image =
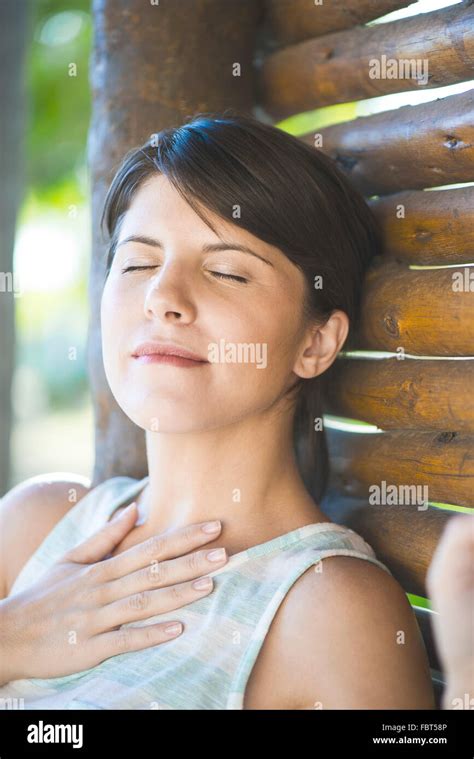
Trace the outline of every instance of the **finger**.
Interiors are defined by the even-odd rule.
[[[439,569],[443,569],[445,564],[453,562],[458,556],[463,556],[464,552],[470,552],[474,543],[474,516],[458,514],[448,519],[434,552],[428,572],[427,579],[438,573]]]
[[[458,593],[473,587],[474,577],[474,516],[468,515],[457,515],[449,519],[432,558],[426,577],[426,584],[429,596],[432,600],[435,607],[438,605],[439,597],[447,593],[451,594],[453,589]]]
[[[120,599],[103,607],[96,613],[95,626],[96,632],[110,630],[124,624],[150,618],[179,608],[195,601],[199,598],[211,593],[214,587],[213,578],[198,578],[205,579],[209,581],[206,587],[196,589],[193,584],[195,580],[168,586],[155,590],[142,591]]]
[[[211,555],[218,549],[202,549],[174,559],[156,561],[124,576],[108,582],[102,586],[102,592],[101,601],[104,605],[143,592],[181,583],[191,579],[201,577],[223,566],[228,559],[225,549],[221,558]]]
[[[63,560],[72,561],[79,563],[93,563],[101,561],[106,556],[120,543],[136,522],[138,515],[137,507],[134,501],[121,513],[84,541],[79,544],[69,551],[63,556]]]
[[[177,620],[167,622],[137,627],[122,628],[117,631],[104,633],[96,637],[96,641],[99,648],[99,653],[102,661],[113,656],[132,651],[140,650],[149,647],[157,645],[179,636],[183,631],[183,624]],[[166,632],[174,625],[180,625],[180,628],[173,632]]]
[[[471,515],[458,513],[448,519],[441,537],[443,546],[453,551],[455,545],[462,549],[468,547],[474,540],[474,516]]]
[[[155,535],[139,544],[103,562],[102,567],[102,576],[104,581],[112,580],[123,577],[139,569],[153,564],[157,562],[183,555],[200,545],[215,539],[221,530],[221,522],[216,520],[217,530],[213,532],[209,532],[202,529],[210,523],[193,524],[174,529],[168,532]]]

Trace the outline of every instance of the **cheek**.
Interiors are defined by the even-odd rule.
[[[102,295],[101,304],[101,328],[102,350],[104,367],[108,378],[113,376],[117,370],[121,351],[120,346],[127,334],[124,324],[124,319],[127,312],[127,308],[120,297],[116,287],[111,283],[110,285],[106,284]]]
[[[108,335],[112,335],[116,334],[117,338],[127,321],[131,318],[133,311],[133,298],[113,280],[108,280],[103,290],[101,302],[101,322]]]
[[[109,276],[105,284],[102,292],[101,303],[101,321],[103,324],[108,322],[110,318],[110,313],[112,309],[112,305],[114,300],[116,291],[116,287],[113,282]]]
[[[297,347],[301,338],[302,330],[297,311],[291,304],[281,300],[274,304],[272,309],[266,311],[264,319],[260,319],[253,332],[255,340],[259,340],[266,343],[266,350],[268,358],[268,366],[280,374],[290,369],[295,357]]]
[[[103,290],[100,313],[101,317],[101,325],[102,345],[104,357],[108,352],[113,335],[113,320],[112,315],[113,313],[111,291],[109,288]]]
[[[278,303],[274,302],[263,308],[262,303],[256,304],[254,308],[243,311],[230,320],[215,321],[219,328],[220,339],[224,338],[222,346],[218,338],[215,343],[216,354],[223,362],[226,352],[230,359],[220,370],[222,377],[226,377],[222,384],[222,393],[226,392],[225,388],[231,387],[256,400],[272,396],[282,388],[291,378],[301,331],[297,313],[290,302],[282,302],[281,298]],[[235,361],[230,357],[235,356]]]

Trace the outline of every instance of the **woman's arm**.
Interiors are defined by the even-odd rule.
[[[88,480],[78,475],[58,472],[32,477],[17,485],[0,499],[0,599],[6,599],[15,580],[24,565],[57,523],[88,491]],[[13,647],[6,627],[3,623],[5,617],[0,613],[0,649],[4,652],[9,651],[9,656],[3,656],[0,668],[0,686],[10,680],[15,669],[15,664],[12,660]]]
[[[289,663],[287,676],[289,692],[294,694],[295,709],[435,709],[435,703],[427,655],[414,613],[404,591],[397,581],[382,569],[366,560],[335,555],[321,561],[322,571],[316,572],[314,566],[306,571],[292,588],[283,614],[280,640],[286,642],[282,654]]]
[[[0,501],[0,598],[5,598],[22,568],[56,524],[89,490],[88,480],[78,475],[58,472],[30,478],[11,489]]]

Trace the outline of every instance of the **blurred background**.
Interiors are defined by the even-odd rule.
[[[87,139],[91,106],[89,60],[93,38],[91,0],[0,0],[1,20],[0,39],[2,103],[6,105],[1,119],[0,140],[2,179],[0,197],[0,497],[10,487],[31,476],[54,471],[72,472],[90,477],[93,463],[93,417],[87,378],[86,351],[88,320],[88,282],[90,251],[90,190],[87,163]],[[375,112],[426,101],[472,88],[473,82],[448,87],[398,94],[319,109],[281,122],[278,126],[296,134]],[[422,0],[370,23],[381,23],[454,4],[452,0]],[[13,297],[14,323],[9,321],[6,297]]]
[[[14,329],[15,351],[11,398],[12,411],[10,481],[11,486],[32,475],[55,471],[70,471],[89,476],[92,465],[93,441],[92,411],[88,388],[85,356],[88,310],[87,285],[90,250],[90,224],[89,191],[86,163],[86,145],[90,114],[90,92],[88,69],[92,35],[90,0],[33,0],[22,8],[19,2],[10,12],[26,15],[20,24],[16,18],[0,31],[2,38],[18,30],[24,34],[23,47],[11,44],[10,57],[0,74],[7,78],[9,66],[22,71],[18,96],[18,111],[24,115],[15,129],[6,125],[2,129],[2,166],[16,150],[17,161],[9,160],[11,173],[21,174],[13,259]],[[0,341],[0,362],[8,349],[4,342],[12,337],[2,327]],[[8,193],[16,179],[4,175],[0,194]],[[5,57],[9,40],[1,41]],[[2,406],[9,402],[3,395]],[[12,131],[15,144],[10,145]],[[10,118],[6,112],[1,120]]]

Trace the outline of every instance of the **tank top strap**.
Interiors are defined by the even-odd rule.
[[[338,543],[333,546],[315,548],[319,558],[318,560],[333,556],[350,556],[367,560],[378,566],[392,576],[394,576],[386,564],[379,559],[371,545],[358,533],[351,528],[346,526],[337,524],[335,529],[339,532]],[[311,556],[308,556],[309,566],[311,566]]]
[[[9,595],[18,592],[37,578],[66,552],[85,540],[105,524],[112,513],[121,505],[132,499],[141,489],[148,478],[140,480],[126,476],[117,476],[106,480],[92,489],[72,507],[56,524],[22,568],[16,578],[10,590]]]
[[[349,556],[369,561],[393,576],[392,572],[376,555],[373,549],[360,534],[346,526],[333,523],[321,523],[317,525],[311,525],[300,530],[301,537],[294,546],[290,544],[278,551],[274,558],[274,568],[273,577],[277,582],[271,582],[272,573],[265,566],[256,567],[263,582],[268,582],[270,591],[264,610],[256,622],[249,641],[236,669],[228,697],[226,708],[233,710],[243,710],[244,695],[249,678],[273,620],[280,606],[293,585],[307,570],[314,566],[316,571],[322,560],[334,556]]]

